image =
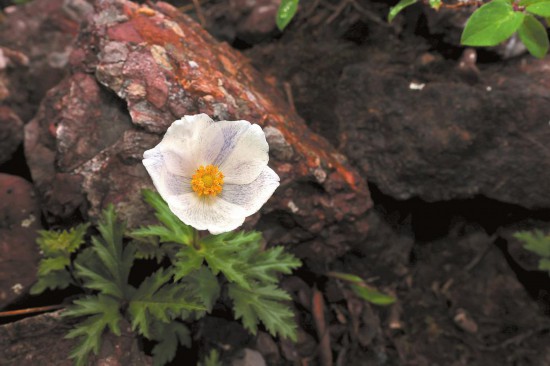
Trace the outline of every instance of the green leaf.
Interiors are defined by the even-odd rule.
[[[440,0],[429,0],[429,3],[430,7],[438,11],[442,4],[442,1]]]
[[[152,275],[145,279],[134,294],[129,303],[128,312],[131,319],[132,329],[136,330],[147,338],[151,337],[150,328],[152,321],[158,321],[167,323],[177,318],[185,319],[191,311],[202,311],[207,309],[192,298],[187,290],[183,286],[169,282],[172,276],[170,272],[160,269]]]
[[[222,364],[219,358],[219,354],[217,350],[212,348],[208,356],[206,356],[203,363],[199,363],[199,365],[197,366],[222,366]]]
[[[54,257],[46,258],[40,261],[38,271],[38,276],[41,277],[46,275],[49,273],[57,271],[63,271],[66,267],[70,265],[70,261],[69,257],[60,256],[58,257]]]
[[[155,209],[155,215],[160,222],[165,225],[165,230],[160,226],[150,226],[138,229],[131,234],[134,236],[158,236],[161,242],[174,242],[186,245],[191,245],[193,237],[193,228],[183,223],[178,217],[174,215],[167,204],[158,193],[148,190],[143,190],[142,193],[146,202]]]
[[[256,334],[258,323],[262,322],[271,335],[290,339],[296,342],[297,338],[296,326],[293,313],[288,306],[282,302],[292,299],[287,293],[274,285],[257,286],[252,290],[248,290],[234,284],[230,284],[228,290],[228,296],[233,299],[235,316],[238,319],[242,319],[243,324],[251,333]]]
[[[414,4],[418,1],[416,0],[400,0],[395,6],[391,7],[388,16],[388,22],[391,23],[396,16],[404,9],[409,6]]]
[[[87,357],[92,350],[97,355],[101,345],[101,340],[104,330],[107,328],[117,336],[121,334],[120,329],[119,322],[122,318],[119,310],[120,306],[118,301],[109,296],[99,295],[95,296],[90,296],[74,301],[72,306],[63,312],[63,317],[70,317],[91,316],[84,321],[78,324],[67,334],[66,338],[81,338],[78,344],[71,352],[70,357],[74,359],[77,366],[82,366],[86,364]]]
[[[173,264],[174,266],[173,270],[175,279],[177,281],[186,276],[190,273],[200,268],[204,260],[203,256],[197,252],[194,248],[190,247],[183,247],[176,255],[176,260]]]
[[[518,5],[526,7],[533,4],[544,2],[546,2],[550,1],[550,0],[522,0],[520,1],[519,1]]]
[[[301,266],[301,262],[295,257],[292,254],[284,252],[284,247],[278,246],[280,247],[274,247],[254,255],[250,257],[243,269],[249,281],[253,279],[257,280],[263,283],[277,283],[279,279],[278,280],[277,273],[286,274],[290,274],[294,268],[295,269]]]
[[[133,289],[128,283],[128,276],[133,263],[134,255],[134,246],[123,247],[123,234],[125,229],[125,225],[117,220],[114,210],[114,208],[111,204],[104,212],[98,226],[101,237],[92,237],[92,245],[90,250],[86,250],[78,256],[75,262],[75,275],[84,281],[84,287],[110,295],[120,299],[128,299],[131,295]]]
[[[545,258],[541,258],[543,259],[540,259],[538,268],[539,270],[543,270],[550,271],[550,259]]]
[[[367,301],[376,305],[389,305],[395,302],[397,300],[393,297],[385,294],[375,289],[370,288],[365,285],[358,285],[354,284],[350,286],[354,293],[363,299]]]
[[[203,304],[207,311],[211,311],[220,294],[220,287],[217,279],[209,268],[202,266],[197,270],[189,274],[184,278],[183,283],[187,285],[187,290],[191,296],[197,298]]]
[[[524,248],[542,257],[550,258],[550,236],[546,235],[540,230],[535,230],[531,232],[518,232],[514,234],[514,237],[524,243]]]
[[[549,45],[548,35],[545,27],[532,15],[526,15],[522,24],[518,30],[519,37],[532,55],[541,59],[546,55]]]
[[[542,2],[537,2],[530,5],[526,7],[526,11],[530,13],[544,17],[549,17],[550,15],[550,1],[546,1]]]
[[[360,277],[352,274],[337,272],[328,272],[327,275],[334,278],[357,284],[364,283],[364,280]]]
[[[45,275],[39,277],[37,282],[31,287],[30,292],[31,295],[37,295],[43,293],[47,288],[52,290],[57,289],[63,289],[69,286],[73,282],[71,277],[68,271],[64,270],[62,271],[54,271],[50,272]]]
[[[162,366],[174,359],[179,344],[183,345],[187,347],[191,347],[191,338],[189,329],[182,323],[175,321],[168,323],[155,322],[152,328],[154,329],[154,335],[152,339],[159,343],[152,348],[153,360],[153,366]]]
[[[520,12],[516,12],[508,1],[504,0],[494,0],[482,6],[471,15],[467,22],[461,38],[461,43],[470,46],[494,46],[507,39],[515,33],[521,25],[524,19],[525,14]]]
[[[84,237],[89,226],[89,224],[81,224],[67,231],[66,230],[60,231],[48,231],[42,230],[38,231],[39,236],[36,240],[45,257],[62,256],[69,257],[70,254],[75,252],[84,242]]]
[[[282,32],[286,27],[294,17],[296,13],[298,8],[299,0],[282,0],[279,6],[276,16],[276,25]]]

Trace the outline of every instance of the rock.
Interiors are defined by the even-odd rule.
[[[34,114],[38,104],[48,89],[54,86],[66,75],[69,56],[72,50],[72,44],[77,34],[80,24],[92,10],[92,5],[85,0],[43,0],[10,7],[5,11],[6,15],[0,23],[0,48],[4,48],[0,55],[0,100],[12,107],[24,122],[28,121]],[[9,72],[2,78],[2,59],[12,60],[4,66]],[[2,99],[2,85],[4,85],[5,95]]]
[[[231,364],[233,366],[266,366],[266,362],[262,356],[258,351],[247,348],[245,348],[242,357],[233,360]]]
[[[527,208],[550,208],[550,158],[550,151],[546,146],[550,136],[549,119],[550,77],[542,70],[550,64],[548,60],[537,61],[530,59],[519,63],[510,63],[502,67],[485,68],[481,75],[482,83],[471,85],[453,80],[453,71],[448,69],[440,75],[414,70],[408,64],[394,63],[362,63],[346,67],[340,80],[337,113],[340,126],[342,147],[352,161],[363,169],[368,178],[384,193],[398,199],[406,199],[417,196],[427,201],[435,201],[468,198],[481,195],[503,202],[517,204]]]
[[[35,242],[37,235],[37,230],[41,229],[40,218],[40,210],[31,184],[22,178],[0,173],[0,298],[0,308],[4,307],[25,293],[36,280],[36,274],[39,257],[38,248]]]
[[[0,106],[0,165],[9,160],[13,154],[22,142],[23,138],[23,123],[15,113],[8,107],[4,106]]]
[[[88,27],[81,32],[78,46],[71,56],[73,75],[51,90],[44,100],[36,117],[26,129],[26,154],[33,177],[52,219],[67,217],[78,211],[85,212],[94,220],[107,203],[114,203],[122,216],[130,221],[130,226],[142,224],[152,216],[141,200],[140,189],[153,187],[141,163],[142,153],[156,144],[171,123],[185,114],[206,113],[218,121],[244,119],[260,124],[267,132],[273,153],[269,164],[281,177],[281,186],[262,211],[248,222],[248,228],[254,224],[264,231],[264,236],[273,243],[294,243],[302,254],[314,252],[316,257],[327,260],[346,251],[350,240],[356,241],[367,233],[365,221],[358,220],[371,204],[365,181],[326,140],[311,132],[297,114],[291,110],[275,89],[264,81],[261,75],[249,66],[246,59],[226,45],[217,42],[188,17],[166,3],[157,3],[154,8],[120,0],[98,2],[96,12]]]
[[[50,365],[69,366],[75,362],[67,357],[76,344],[75,339],[66,339],[65,337],[75,323],[73,320],[63,319],[60,311],[23,319],[16,322],[0,326],[0,359],[3,365],[32,366],[37,365]],[[89,366],[122,366],[126,365],[147,366],[152,365],[152,359],[144,354],[138,347],[137,340],[131,332],[130,324],[125,322],[121,326],[122,335],[118,337],[107,331],[102,338],[102,345],[98,355],[89,355]]]

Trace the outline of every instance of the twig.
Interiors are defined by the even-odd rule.
[[[319,353],[321,366],[332,366],[333,364],[331,346],[330,341],[330,334],[329,330],[326,325],[324,311],[325,306],[322,293],[316,288],[314,288],[313,293],[312,303],[312,307],[313,315],[318,334],[320,341],[319,347],[320,349]]]
[[[292,88],[289,82],[284,82],[283,85],[287,99],[288,102],[292,111],[295,112],[296,112],[293,95]]]
[[[17,316],[37,313],[50,311],[60,309],[65,307],[65,305],[58,304],[60,305],[53,305],[33,308],[21,309],[8,311],[0,312],[0,317],[4,317]]]

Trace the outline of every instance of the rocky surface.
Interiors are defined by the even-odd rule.
[[[550,208],[550,152],[546,143],[550,138],[549,117],[550,79],[545,71],[549,64],[548,60],[536,61],[531,59],[481,71],[479,82],[472,85],[461,79],[460,70],[446,69],[454,78],[445,77],[400,63],[377,63],[367,62],[346,67],[339,83],[337,114],[341,130],[341,146],[346,153],[384,193],[399,199],[406,199],[417,196],[427,201],[435,201],[468,198],[480,195],[529,208]]]
[[[75,322],[61,318],[61,311],[41,315],[0,326],[0,359],[2,365],[32,366],[37,365],[50,365],[69,366],[74,364],[73,360],[67,358],[75,344],[75,340],[64,338],[71,329]],[[152,359],[138,350],[136,339],[130,335],[130,324],[121,325],[122,335],[117,337],[109,333],[105,334],[101,348],[97,356],[90,356],[89,365],[100,366],[121,366],[126,365],[147,366],[152,365]]]
[[[72,44],[77,35],[80,24],[93,9],[90,3],[85,0],[43,0],[29,2],[23,5],[11,6],[4,9],[5,15],[0,23],[0,101],[12,108],[24,122],[32,118],[40,101],[46,92],[60,81],[67,73],[67,66],[72,48]],[[2,78],[2,72],[4,68],[7,72]]]
[[[28,291],[29,287],[36,281],[36,271],[39,258],[38,248],[35,243],[37,230],[41,229],[40,216],[40,209],[31,184],[22,178],[0,173],[0,308],[2,308]]]
[[[23,141],[23,123],[11,108],[4,106],[0,106],[0,165],[9,160],[15,151]]]
[[[141,189],[152,185],[140,161],[143,151],[155,145],[172,122],[186,114],[206,113],[218,120],[245,119],[260,124],[266,132],[271,151],[270,164],[281,177],[281,186],[259,216],[248,222],[252,224],[260,218],[258,225],[269,241],[290,244],[305,244],[296,249],[325,255],[324,260],[346,251],[351,237],[355,240],[366,235],[367,225],[362,216],[371,203],[364,179],[321,137],[311,132],[275,89],[265,82],[260,74],[248,65],[248,61],[225,44],[218,43],[192,20],[168,4],[159,3],[153,8],[123,1],[110,0],[98,3],[93,20],[80,36],[78,46],[71,56],[73,75],[51,90],[45,98],[35,119],[27,126],[25,139],[27,160],[33,177],[51,219],[66,218],[76,212],[88,213],[94,219],[108,202],[114,203],[123,217],[129,219],[132,226],[143,223],[151,216],[144,206],[139,193]]]

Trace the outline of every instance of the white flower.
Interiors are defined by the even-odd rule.
[[[205,114],[191,115],[176,121],[170,126],[161,142],[152,149],[145,152],[143,163],[152,179],[157,190],[168,204],[173,213],[185,223],[199,230],[208,230],[214,234],[230,231],[242,225],[245,218],[258,211],[279,185],[279,176],[267,165],[269,148],[264,134],[260,126],[243,120],[215,122]]]

